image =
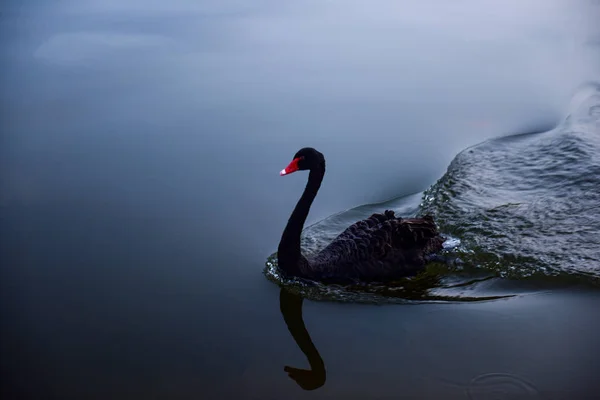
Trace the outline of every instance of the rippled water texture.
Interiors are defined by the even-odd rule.
[[[399,215],[406,216],[433,214],[447,239],[445,252],[450,261],[445,264],[433,263],[424,274],[386,286],[340,287],[296,280],[283,281],[277,271],[276,254],[269,257],[265,271],[268,278],[280,284],[295,287],[312,299],[367,302],[419,300],[480,300],[521,293],[526,289],[520,282],[527,278],[545,282],[582,281],[596,285],[600,280],[600,85],[590,84],[581,88],[574,97],[568,116],[556,128],[546,132],[513,135],[491,140],[465,150],[455,157],[444,176],[427,191],[379,204],[362,206],[330,217],[305,229],[303,236],[303,250],[308,253],[319,251],[348,225],[375,212],[392,209]]]
[[[571,112],[562,124],[549,132],[511,136],[489,141],[464,151],[454,159],[445,175],[425,194],[421,212],[434,214],[443,231],[460,237],[465,248],[472,252],[471,262],[499,271],[504,275],[524,277],[540,272],[547,275],[574,274],[599,279],[600,273],[600,86],[585,87],[575,98]]]

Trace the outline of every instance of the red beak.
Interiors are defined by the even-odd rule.
[[[286,168],[280,171],[280,176],[284,176],[285,175],[290,174],[299,170],[298,163],[302,158],[300,157],[295,159],[286,167]]]

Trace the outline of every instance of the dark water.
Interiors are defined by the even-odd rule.
[[[367,9],[358,2],[243,2],[66,0],[6,3],[0,16],[0,124],[0,235],[1,387],[3,399],[263,399],[536,398],[579,399],[596,390],[600,356],[598,268],[598,85],[579,83],[599,79],[597,2],[547,1],[488,3],[466,1],[457,6],[434,0],[408,6],[385,0]],[[281,179],[277,173],[300,147],[312,145],[327,155],[328,173],[310,215],[304,241],[307,252],[319,248],[348,224],[375,211],[391,207],[403,216],[432,212],[449,238],[447,256],[463,263],[433,265],[426,275],[391,288],[288,287],[283,293],[264,266],[306,181],[300,174]]]

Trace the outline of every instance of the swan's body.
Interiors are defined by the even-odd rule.
[[[286,274],[318,281],[331,281],[335,282],[348,281],[385,281],[415,274],[424,268],[427,256],[441,249],[443,241],[431,217],[403,219],[395,216],[393,211],[388,210],[381,214],[375,214],[350,226],[319,253],[309,258],[304,257],[300,250],[300,236],[311,205],[319,189],[325,173],[325,160],[321,153],[311,148],[304,148],[299,151],[287,168],[281,171],[281,176],[300,170],[310,170],[307,186],[290,217],[281,239],[278,250],[278,267]]]

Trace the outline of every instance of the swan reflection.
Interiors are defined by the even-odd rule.
[[[284,371],[288,373],[288,376],[296,382],[299,386],[305,390],[314,390],[324,385],[326,380],[326,372],[324,362],[312,341],[304,323],[302,313],[303,298],[299,295],[290,292],[281,287],[280,296],[280,309],[289,331],[300,349],[306,356],[311,369],[301,369],[289,366],[284,366]]]

